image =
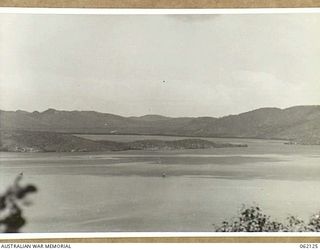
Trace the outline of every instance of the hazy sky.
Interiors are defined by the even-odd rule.
[[[156,114],[172,116],[219,116],[238,113],[262,107],[278,107],[282,108],[297,105],[320,104],[320,14],[269,14],[227,15],[130,15],[54,15],[0,14],[0,109],[7,110],[21,109],[31,111],[51,108],[69,110],[93,110],[129,116],[133,115]]]

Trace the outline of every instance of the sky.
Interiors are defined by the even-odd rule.
[[[320,13],[316,14],[269,14],[195,15],[64,15],[0,14],[0,110],[12,110],[43,111],[49,108],[64,110],[91,110],[128,116],[137,116],[149,114],[156,114],[174,117],[189,116],[209,116],[218,117],[231,114],[236,114],[263,107],[276,107],[283,108],[299,105],[320,105]]]

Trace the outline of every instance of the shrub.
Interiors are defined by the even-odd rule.
[[[307,224],[299,218],[294,216],[290,216],[286,219],[287,223],[283,223],[272,220],[270,216],[264,214],[259,206],[253,206],[249,207],[243,206],[240,211],[239,216],[235,218],[231,221],[223,221],[221,226],[215,228],[215,232],[320,232],[320,212],[312,216]]]
[[[320,212],[316,213],[318,214],[314,214],[313,217],[312,215],[307,226],[307,231],[314,232],[320,232]]]

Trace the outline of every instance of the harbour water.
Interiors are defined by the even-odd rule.
[[[208,140],[249,144],[246,148],[230,148],[165,151],[132,151],[97,153],[0,153],[0,192],[5,189],[19,173],[24,172],[24,183],[32,183],[38,187],[39,192],[29,197],[33,204],[23,210],[28,224],[23,228],[23,232],[134,232],[140,231],[164,232],[200,232],[211,231],[224,220],[229,220],[236,216],[242,205],[259,205],[264,211],[275,219],[282,221],[289,215],[296,215],[306,220],[313,214],[320,210],[320,146],[286,145],[284,141],[245,139],[231,139],[210,139]],[[88,139],[125,141],[150,138],[145,136],[84,135]],[[167,140],[180,138],[159,136],[151,138]]]

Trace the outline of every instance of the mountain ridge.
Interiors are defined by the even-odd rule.
[[[81,111],[75,110],[71,111],[51,109],[48,109],[42,112],[36,111],[30,112],[21,110],[13,111],[6,111],[0,110],[0,130],[7,130],[43,131],[65,133],[82,133],[131,134],[193,136],[206,137],[231,137],[293,140],[303,144],[320,144],[320,105],[301,105],[283,109],[272,107],[261,108],[238,114],[219,117],[170,117],[152,114],[150,115],[126,117],[108,113],[102,113],[94,111]]]

